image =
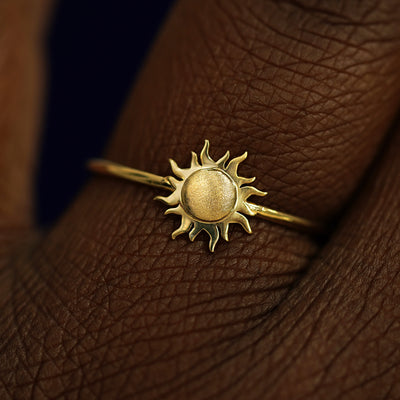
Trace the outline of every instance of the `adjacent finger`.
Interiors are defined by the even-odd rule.
[[[25,229],[31,225],[33,217],[33,177],[42,104],[43,72],[43,29],[48,8],[48,0],[6,0],[0,2],[0,144],[0,228],[2,236],[12,235],[15,230]]]

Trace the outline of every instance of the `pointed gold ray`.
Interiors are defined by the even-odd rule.
[[[182,179],[185,179],[187,175],[187,172],[183,169],[181,169],[173,159],[169,159],[170,164],[173,172],[176,176]]]
[[[214,252],[217,241],[218,243],[219,237],[219,231],[216,225],[208,224],[210,225],[206,225],[204,229],[205,229],[208,234],[209,234],[210,238],[209,244],[209,248],[211,252]]]
[[[239,187],[243,185],[253,183],[255,181],[256,177],[246,178],[237,176],[237,177],[233,179],[238,182]]]
[[[198,158],[196,153],[192,151],[191,154],[192,155],[191,162],[191,168],[196,168],[200,166],[200,164],[198,162]]]
[[[168,205],[173,206],[171,205],[176,205],[179,203],[180,199],[180,197],[179,192],[175,191],[168,197],[161,196],[157,196],[153,199],[156,200],[158,200],[163,202]]]
[[[247,158],[247,152],[246,152],[240,156],[235,158],[230,161],[226,169],[226,170],[230,175],[234,177],[238,175],[237,174],[238,165],[242,162]]]
[[[226,161],[229,159],[230,153],[231,152],[227,151],[224,156],[219,159],[216,163],[219,168],[224,169]]]
[[[190,228],[192,224],[192,221],[187,217],[183,215],[182,214],[181,224],[178,229],[175,230],[172,234],[172,239],[174,239],[179,235],[187,232]]]
[[[230,223],[235,223],[239,224],[244,228],[246,232],[250,234],[252,231],[249,222],[246,217],[239,213],[240,212],[235,212],[230,220]]]
[[[225,221],[221,223],[220,222],[219,226],[221,233],[222,238],[226,241],[229,241],[228,233],[229,227],[229,222]]]
[[[179,184],[183,182],[178,180],[175,177],[171,176],[169,176],[168,179],[172,186],[176,189]]]
[[[203,149],[201,150],[200,157],[201,163],[203,166],[206,165],[215,165],[215,163],[211,158],[209,155],[209,147],[210,145],[208,140],[205,140],[205,143]]]
[[[254,187],[250,186],[245,186],[240,189],[241,196],[244,201],[248,199],[248,197],[253,196],[251,195],[262,196],[260,197],[267,195],[267,192],[264,192]]]
[[[174,208],[170,208],[165,211],[164,214],[166,215],[170,214],[185,215],[185,211],[183,209],[180,204],[178,206]]]
[[[189,233],[189,238],[191,241],[195,241],[194,240],[199,233],[200,233],[203,228],[203,225],[195,221],[193,223],[193,227],[191,231]]]

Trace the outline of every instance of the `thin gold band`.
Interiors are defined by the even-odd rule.
[[[88,162],[88,167],[91,171],[102,174],[114,176],[128,180],[163,189],[172,191],[175,189],[170,182],[168,177],[163,177],[150,173],[121,165],[110,161],[99,159],[93,159]],[[274,210],[270,208],[252,203],[247,203],[253,211],[260,217],[267,220],[278,224],[296,228],[305,231],[313,233],[321,233],[324,231],[324,227],[318,223],[307,219],[282,212]]]

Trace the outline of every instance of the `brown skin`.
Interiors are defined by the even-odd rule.
[[[20,13],[18,7],[46,8],[42,1],[6,0],[0,4],[0,19],[8,12],[16,14],[14,25],[0,24],[1,53],[9,55],[9,63],[0,65],[0,104],[7,104],[10,97],[15,99],[7,113],[0,113],[0,178],[1,258],[0,303],[0,398],[66,398],[211,399],[395,399],[400,397],[400,131],[387,135],[400,105],[400,7],[398,1],[279,1],[181,0],[174,8],[135,87],[107,151],[107,158],[163,175],[170,173],[166,160],[171,155],[184,167],[189,161],[189,150],[199,151],[205,138],[211,139],[211,155],[216,158],[229,148],[234,156],[248,149],[250,155],[240,174],[257,177],[256,186],[270,193],[264,203],[288,212],[332,223],[331,235],[323,240],[252,218],[253,236],[231,228],[231,243],[218,243],[215,254],[209,254],[205,236],[191,244],[185,236],[173,241],[169,237],[179,220],[161,215],[165,207],[152,201],[155,190],[115,179],[95,177],[50,233],[40,237],[24,233],[32,218],[27,193],[31,192],[30,166],[33,160],[39,90],[40,34],[27,42],[28,29],[43,25],[43,13]]]

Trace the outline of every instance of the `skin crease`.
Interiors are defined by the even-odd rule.
[[[163,175],[170,174],[166,158],[173,157],[181,167],[189,166],[190,150],[200,151],[205,138],[211,139],[210,155],[217,160],[228,148],[234,157],[248,149],[249,158],[239,171],[242,176],[258,176],[254,185],[270,194],[259,202],[281,210],[331,223],[330,235],[322,240],[257,219],[251,219],[254,236],[231,227],[231,243],[218,243],[215,254],[210,254],[203,234],[192,244],[183,236],[174,241],[169,238],[179,219],[163,216],[164,205],[153,202],[154,189],[104,177],[94,177],[50,233],[27,240],[25,231],[31,220],[30,204],[25,202],[32,187],[29,172],[34,153],[40,73],[33,73],[40,60],[40,33],[26,43],[31,28],[39,32],[45,18],[39,13],[22,13],[20,9],[46,10],[43,2],[6,0],[0,4],[0,20],[14,14],[13,28],[0,23],[0,47],[10,62],[0,64],[0,81],[6,88],[0,95],[2,105],[13,95],[16,99],[9,111],[0,115],[0,156],[13,168],[1,168],[1,195],[0,364],[0,399],[15,398],[264,399],[395,399],[400,397],[399,269],[400,259],[400,159],[400,132],[388,129],[395,124],[400,100],[400,8],[397,1],[185,1],[177,2],[151,53],[123,113],[105,155],[112,160]],[[10,152],[23,142],[25,148],[13,159]],[[32,90],[24,91],[19,79],[27,79]]]

